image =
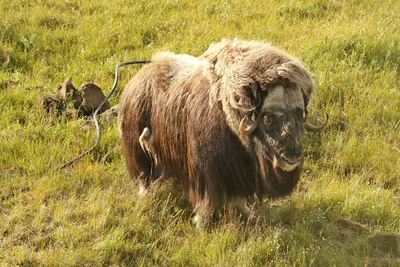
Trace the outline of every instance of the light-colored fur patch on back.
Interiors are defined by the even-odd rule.
[[[152,61],[162,61],[164,60],[169,61],[170,69],[171,84],[178,83],[181,81],[184,81],[191,77],[194,72],[202,65],[202,60],[198,57],[196,57],[184,54],[176,54],[169,52],[160,52],[153,55]]]

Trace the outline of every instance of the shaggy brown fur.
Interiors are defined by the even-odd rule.
[[[147,184],[158,179],[161,174],[166,172],[188,190],[190,201],[198,214],[206,218],[214,210],[222,205],[224,199],[233,200],[250,198],[256,194],[260,197],[278,197],[290,194],[299,180],[302,167],[303,122],[314,85],[310,74],[297,59],[266,43],[237,40],[225,40],[213,45],[200,57],[162,53],[156,54],[150,63],[142,68],[126,87],[121,97],[120,130],[123,151],[130,176],[134,179],[141,177]],[[251,135],[244,134],[238,129],[242,120],[257,127]],[[151,135],[143,139],[139,139],[147,126]],[[149,156],[156,157],[157,164]],[[151,139],[151,145],[147,142]]]

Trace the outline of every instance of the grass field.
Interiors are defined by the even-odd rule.
[[[216,0],[203,1],[101,0],[0,0],[0,262],[2,266],[400,266],[400,215],[400,2],[396,0],[368,0],[252,1]],[[310,118],[323,117],[323,110],[330,112],[332,124],[329,131],[322,134],[307,134],[305,145],[305,166],[301,182],[292,196],[283,199],[258,203],[254,206],[254,217],[249,220],[236,216],[229,211],[221,211],[220,220],[209,229],[198,229],[191,224],[192,210],[185,197],[166,182],[142,197],[137,197],[138,186],[129,179],[120,150],[116,121],[101,124],[102,136],[100,146],[91,154],[72,166],[59,172],[56,167],[93,145],[95,128],[83,127],[83,118],[47,113],[41,103],[41,96],[54,93],[57,84],[71,76],[76,86],[88,81],[96,83],[107,92],[113,84],[115,64],[124,61],[138,59],[149,59],[154,52],[162,50],[199,55],[213,42],[236,37],[251,40],[266,40],[300,58],[315,77],[318,91],[312,103]],[[119,87],[110,104],[117,104],[123,87],[140,67],[129,66],[122,69]],[[388,246],[380,246],[375,235],[385,233],[395,240]]]

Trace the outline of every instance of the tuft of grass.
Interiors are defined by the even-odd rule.
[[[371,253],[365,245],[366,237],[378,232],[400,233],[400,95],[399,84],[400,59],[399,24],[400,4],[396,0],[373,1],[338,1],[322,0],[300,1],[173,1],[104,1],[55,1],[0,0],[0,213],[0,266],[100,266],[234,266],[395,266],[399,264],[398,254]],[[90,147],[94,141],[94,129],[72,114],[59,115],[46,111],[40,100],[43,95],[54,93],[57,84],[71,76],[75,84],[94,81],[107,93],[114,81],[114,65],[120,62],[135,59],[150,59],[152,54],[162,50],[199,55],[213,42],[236,37],[246,39],[266,40],[300,58],[314,75],[318,91],[313,100],[308,118],[313,121],[323,120],[325,110],[331,114],[330,130],[320,135],[306,134],[304,171],[300,184],[292,196],[283,199],[256,203],[253,217],[245,219],[227,210],[221,210],[216,223],[208,229],[197,229],[191,224],[192,210],[184,195],[167,182],[157,186],[143,196],[137,195],[138,185],[128,179],[120,150],[116,121],[101,124],[102,138],[99,146],[91,154],[65,170],[59,171],[55,168]],[[132,66],[122,70],[116,95],[111,101],[111,105],[117,104],[123,87],[141,66]]]

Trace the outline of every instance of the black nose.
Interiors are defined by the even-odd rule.
[[[293,148],[289,148],[281,155],[282,159],[291,164],[294,164],[298,162],[302,159],[302,151],[299,149]]]

